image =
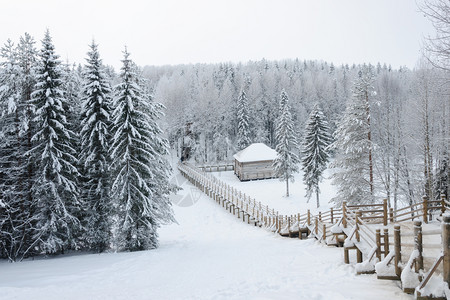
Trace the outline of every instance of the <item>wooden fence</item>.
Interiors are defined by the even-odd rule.
[[[226,163],[222,164],[212,165],[207,165],[197,166],[198,169],[205,172],[215,172],[226,171],[230,171],[234,170],[234,164],[230,163]]]
[[[386,198],[380,204],[356,205],[349,205],[344,201],[341,208],[318,213],[313,215],[309,210],[303,214],[283,215],[220,180],[206,171],[219,170],[217,166],[205,166],[201,169],[186,163],[178,165],[179,171],[194,185],[231,213],[249,224],[265,228],[284,236],[303,238],[311,236],[328,245],[343,246],[344,250],[344,262],[350,263],[350,250],[356,250],[356,261],[364,267],[357,268],[358,273],[374,273],[377,261],[386,268],[392,268],[392,274],[376,274],[379,279],[401,280],[402,272],[412,272],[417,275],[419,284],[415,286],[403,286],[404,291],[410,293],[417,291],[418,299],[433,299],[420,296],[430,279],[439,269],[442,274],[443,279],[450,287],[450,215],[444,214],[450,210],[450,204],[442,194],[441,200],[429,200],[423,196],[422,201],[395,211],[388,206]],[[442,223],[442,229],[422,230],[423,224],[427,224],[433,218],[439,218]],[[438,240],[441,236],[441,243],[424,242],[424,238]]]

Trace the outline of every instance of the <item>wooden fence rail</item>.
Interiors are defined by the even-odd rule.
[[[197,166],[198,169],[205,172],[215,172],[226,171],[230,171],[234,170],[234,164],[230,163],[223,163],[225,164],[209,165],[205,165]]]
[[[429,201],[425,196],[422,201],[395,211],[388,206],[386,198],[379,204],[353,205],[348,205],[345,200],[340,208],[332,208],[328,211],[312,214],[309,210],[303,214],[282,215],[278,212],[220,180],[207,171],[211,172],[215,170],[228,169],[231,165],[197,167],[184,163],[178,166],[179,171],[195,186],[214,200],[225,209],[246,223],[262,227],[285,236],[302,238],[304,234],[310,235],[330,245],[343,245],[345,262],[349,262],[348,250],[355,249],[357,253],[357,261],[362,263],[364,254],[366,259],[379,261],[386,260],[386,265],[393,264],[395,276],[377,276],[381,279],[400,279],[402,272],[413,271],[424,275],[420,277],[420,285],[416,287],[404,287],[405,291],[410,293],[416,291],[419,296],[435,272],[441,268],[444,282],[450,285],[450,215],[444,213],[450,211],[450,204],[443,194],[440,200]],[[433,216],[442,218],[442,229],[422,230],[422,225],[428,223]],[[441,236],[441,243],[423,243],[424,236]],[[413,221],[413,231],[402,230],[400,224],[408,221]],[[343,235],[353,242],[348,244],[339,242],[339,235]],[[442,256],[435,257],[426,253],[433,253],[433,249],[442,250]],[[405,271],[404,264],[410,255],[411,269]],[[373,228],[373,224],[378,224],[384,228]],[[342,230],[336,230],[336,225]],[[413,238],[413,243],[407,240]],[[389,228],[388,224],[395,224]]]

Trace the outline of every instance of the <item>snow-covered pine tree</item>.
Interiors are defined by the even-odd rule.
[[[37,82],[31,97],[36,109],[34,120],[37,130],[32,139],[34,146],[32,150],[33,156],[37,163],[37,168],[35,182],[33,187],[34,197],[37,203],[35,216],[37,220],[36,229],[36,237],[40,251],[46,253],[57,253],[62,252],[66,249],[76,247],[76,238],[79,233],[80,223],[77,217],[80,209],[80,203],[78,197],[78,188],[76,184],[76,178],[79,174],[76,166],[76,160],[72,143],[73,134],[68,128],[66,112],[63,107],[67,107],[63,89],[61,64],[54,51],[54,47],[48,29],[42,42],[42,48],[39,55],[40,61],[37,70]]]
[[[117,226],[115,234],[115,248],[122,251],[127,250],[133,251],[157,248],[157,229],[162,222],[173,221],[172,211],[168,200],[169,184],[168,180],[169,166],[162,155],[168,154],[168,142],[160,136],[161,132],[156,123],[155,117],[160,115],[159,106],[151,105],[148,93],[143,89],[135,64],[129,59],[129,53],[125,49],[120,76],[121,81],[115,88],[112,134],[113,138],[111,157],[113,162],[112,173],[112,192],[117,210]]]
[[[369,107],[369,99],[373,92],[373,80],[374,76],[370,67],[363,66],[358,75],[353,87],[353,96],[348,100],[345,112],[339,122],[334,136],[335,140],[332,146],[337,152],[333,167],[338,169],[333,175],[333,184],[338,186],[338,195],[331,200],[339,206],[345,200],[351,204],[373,203],[373,185],[372,148]]]
[[[110,185],[109,168],[110,164],[109,149],[111,145],[111,138],[109,133],[112,90],[104,72],[98,49],[98,45],[92,42],[83,75],[84,79],[82,95],[81,129],[80,140],[81,144],[80,165],[82,176],[81,194],[83,201],[86,205],[86,211],[83,219],[84,231],[84,239],[87,247],[99,252],[105,251],[109,247],[111,240],[111,219],[113,208],[110,196]]]
[[[3,61],[0,65],[0,163],[0,198],[3,205],[0,208],[0,236],[2,252],[2,256],[13,261],[16,259],[16,253],[19,249],[20,235],[24,220],[20,210],[20,204],[24,202],[24,196],[17,181],[20,181],[20,158],[21,160],[19,131],[20,121],[18,118],[19,113],[18,108],[20,100],[20,91],[18,81],[20,75],[15,48],[13,42],[9,40],[1,49],[1,57]]]
[[[287,93],[283,90],[281,94],[281,97],[279,105],[279,109],[280,115],[277,121],[276,128],[276,145],[277,157],[274,162],[275,174],[279,177],[281,181],[286,181],[286,196],[289,197],[289,180],[294,181],[294,174],[299,171],[298,165],[300,160],[297,154],[298,149],[298,145],[294,130],[293,119],[292,121],[291,110]]]
[[[302,149],[302,168],[304,172],[303,180],[307,188],[307,194],[308,202],[311,197],[312,193],[316,194],[317,207],[320,207],[319,198],[319,192],[320,194],[319,183],[322,178],[322,174],[325,169],[329,159],[329,154],[328,147],[332,142],[332,138],[328,124],[328,122],[318,104],[316,104],[310,114],[306,124]]]
[[[151,147],[154,158],[151,162],[150,166],[153,171],[153,178],[149,184],[153,194],[152,201],[154,212],[156,219],[153,224],[155,229],[159,228],[161,224],[167,224],[176,222],[169,197],[170,193],[177,191],[179,187],[170,184],[170,175],[172,171],[170,164],[167,158],[169,154],[170,145],[168,140],[163,137],[163,132],[157,122],[164,116],[163,110],[166,108],[161,104],[154,101],[153,97],[144,85],[145,82],[140,75],[141,86],[148,101],[143,103],[142,110],[147,116],[147,128],[151,133],[153,138],[148,140]],[[159,235],[155,234],[153,238],[157,239]],[[157,248],[157,242],[152,245]]]
[[[35,131],[35,125],[32,120],[34,116],[34,107],[31,101],[31,97],[36,81],[36,76],[35,72],[37,61],[37,55],[38,53],[35,47],[35,40],[30,34],[26,33],[21,37],[17,49],[17,57],[21,73],[20,79],[21,97],[21,117],[23,140],[23,161],[26,165],[26,174],[23,178],[22,183],[27,195],[26,198],[27,205],[30,206],[30,217],[34,214],[32,208],[34,205],[32,187],[34,183],[34,179],[35,163],[31,156],[32,143],[31,139]]]
[[[251,144],[250,132],[249,123],[249,109],[248,102],[246,94],[244,90],[242,90],[238,99],[237,104],[237,118],[238,122],[237,143],[237,150],[239,151],[245,148]]]
[[[28,155],[29,146],[28,137],[31,131],[30,120],[28,112],[29,105],[30,85],[34,80],[31,69],[35,61],[34,40],[26,33],[20,40],[18,46],[14,47],[10,40],[1,51],[1,56],[4,61],[0,65],[0,137],[0,171],[0,200],[4,205],[0,209],[0,239],[3,243],[2,256],[14,261],[33,254],[33,238],[34,228],[33,223],[32,200],[30,189],[32,178],[31,162]]]

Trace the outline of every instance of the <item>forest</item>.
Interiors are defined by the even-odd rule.
[[[60,254],[73,250],[106,251],[133,251],[157,248],[158,242],[157,229],[163,224],[173,222],[174,218],[168,195],[176,188],[169,184],[170,166],[166,158],[169,152],[168,142],[157,123],[161,117],[163,107],[153,101],[145,81],[126,48],[123,53],[122,67],[119,74],[110,77],[102,64],[95,41],[89,46],[85,65],[76,67],[63,64],[56,52],[48,29],[42,41],[42,47],[38,51],[34,38],[25,33],[16,45],[10,40],[1,48],[0,83],[0,257],[15,261],[31,256]]]
[[[85,64],[62,63],[57,54],[48,30],[39,44],[26,32],[16,43],[8,39],[0,51],[0,257],[13,261],[40,254],[58,254],[70,250],[86,249],[96,251],[132,251],[157,248],[158,244],[158,227],[175,221],[168,195],[178,189],[169,183],[172,169],[168,159],[175,157],[179,161],[189,160],[198,164],[229,161],[235,153],[251,143],[265,143],[290,159],[277,164],[285,171],[279,176],[287,182],[300,166],[309,174],[304,179],[308,186],[307,197],[320,192],[318,187],[324,168],[333,168],[333,181],[338,191],[336,197],[326,200],[338,207],[344,199],[350,203],[376,203],[385,198],[393,209],[421,201],[422,197],[437,199],[442,193],[448,198],[450,186],[450,115],[448,59],[440,48],[439,40],[433,40],[413,69],[405,67],[393,68],[386,63],[369,64],[335,65],[331,62],[298,59],[249,61],[244,63],[199,64],[138,67],[131,59],[132,55],[125,47],[121,70],[103,65],[95,41],[87,49]]]
[[[280,95],[284,89],[289,96],[296,137],[300,143],[305,139],[305,125],[314,106],[318,105],[329,122],[330,133],[334,135],[333,162],[344,164],[337,167],[342,171],[351,167],[350,172],[357,178],[334,178],[341,191],[334,201],[338,204],[345,198],[352,202],[380,201],[385,197],[393,207],[418,201],[425,195],[431,199],[449,193],[449,106],[448,73],[432,66],[424,57],[413,70],[403,67],[396,70],[385,64],[369,65],[344,65],[338,66],[322,61],[303,61],[299,60],[271,61],[264,60],[242,64],[207,64],[159,67],[145,67],[142,72],[152,85],[155,101],[163,103],[166,108],[163,126],[172,148],[181,156],[181,150],[188,143],[192,150],[192,159],[199,163],[229,160],[238,151],[239,95],[244,90],[248,101],[249,135],[251,142],[263,142],[272,147],[276,146],[275,131],[279,110]],[[362,110],[350,110],[358,93],[357,88],[363,88],[368,94]],[[338,159],[350,150],[364,157],[358,161]],[[362,186],[360,190],[350,195],[347,188],[357,183]],[[372,153],[373,180],[370,180],[368,151]],[[365,85],[361,87],[360,78],[367,75]],[[350,123],[359,118],[359,125]],[[339,135],[337,129],[348,131]],[[297,152],[301,157],[300,146]],[[366,144],[357,143],[366,140]],[[352,137],[352,130],[357,136]],[[370,131],[371,140],[367,135]]]

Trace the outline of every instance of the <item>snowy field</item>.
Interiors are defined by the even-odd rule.
[[[320,206],[318,210],[316,207],[316,196],[313,194],[308,204],[307,202],[305,185],[303,183],[303,172],[301,171],[295,175],[295,183],[289,182],[290,197],[286,197],[286,182],[278,179],[272,179],[248,181],[241,182],[234,174],[233,171],[221,172],[212,172],[212,174],[224,182],[233,186],[242,192],[257,200],[273,209],[278,210],[280,214],[287,214],[306,213],[309,208],[313,214],[319,211],[325,212],[329,210],[333,205],[328,202],[336,195],[336,189],[331,183],[331,169],[326,169],[323,175],[325,177],[319,186],[321,191],[320,196]]]
[[[324,246],[311,239],[305,241],[280,237],[263,229],[247,225],[225,211],[210,199],[194,190],[191,185],[183,181],[180,197],[190,200],[174,208],[179,225],[175,224],[163,227],[160,231],[161,246],[156,250],[130,253],[69,255],[11,264],[5,261],[0,262],[0,299],[185,299],[393,299],[414,299],[401,291],[396,282],[377,280],[375,275],[355,276],[353,266],[343,264],[343,249]],[[258,180],[259,186],[267,183]]]

